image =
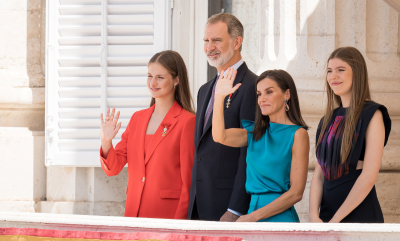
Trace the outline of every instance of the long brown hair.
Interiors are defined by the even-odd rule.
[[[347,63],[351,67],[353,74],[352,78],[351,97],[350,106],[346,110],[345,125],[342,139],[341,150],[341,162],[342,164],[346,162],[350,153],[352,147],[355,130],[360,114],[366,100],[371,100],[368,78],[367,66],[363,56],[355,47],[342,47],[333,51],[329,58],[328,57],[327,66],[331,59],[337,58]],[[335,107],[342,106],[341,98],[337,95],[335,95],[328,83],[327,78],[325,78],[325,86],[327,97],[327,103],[324,120],[322,124],[321,131],[316,146],[317,147],[330,121]]]
[[[257,78],[256,82],[256,86],[261,81],[267,78],[275,81],[283,93],[289,89],[290,94],[290,98],[288,101],[289,109],[286,113],[290,121],[295,124],[303,127],[307,129],[309,128],[303,119],[301,114],[297,91],[295,84],[291,76],[286,71],[282,70],[269,70],[264,72]],[[253,133],[254,138],[256,141],[262,138],[266,131],[269,125],[270,120],[269,116],[262,115],[261,108],[256,108],[255,121],[255,125]]]
[[[148,67],[152,63],[158,63],[162,65],[171,75],[173,79],[179,76],[179,83],[175,89],[175,99],[182,108],[191,113],[195,114],[194,107],[193,109],[194,103],[190,91],[188,76],[187,69],[183,59],[182,58],[179,53],[171,50],[167,50],[155,54],[148,62]],[[150,105],[152,107],[155,103],[155,99],[152,97]]]

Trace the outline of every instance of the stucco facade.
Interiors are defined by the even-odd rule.
[[[303,221],[307,221],[309,185],[316,160],[314,148],[316,127],[323,113],[324,75],[327,57],[337,46],[356,46],[363,54],[367,62],[373,99],[387,106],[392,120],[392,131],[388,144],[385,148],[383,162],[376,186],[386,222],[400,223],[400,162],[397,158],[400,154],[400,64],[400,33],[399,2],[379,0],[284,0],[233,0],[232,11],[243,23],[245,30],[244,44],[242,54],[250,69],[259,74],[268,69],[285,69],[292,75],[298,88],[302,111],[308,125],[311,144],[309,177],[303,199],[296,207]],[[44,167],[45,95],[45,28],[46,0],[15,0],[0,2],[0,154],[0,164],[0,211],[44,212],[49,213],[108,215],[123,216],[126,196],[127,172],[125,168],[117,177],[107,177],[99,167]],[[207,65],[203,50],[203,31],[207,16],[206,1],[194,0],[175,0],[173,13],[173,49],[181,53],[188,67],[192,93],[195,99],[199,87],[207,81]]]

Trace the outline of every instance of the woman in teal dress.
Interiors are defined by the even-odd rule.
[[[212,132],[214,141],[232,147],[240,147],[247,146],[247,169],[246,190],[251,196],[250,206],[247,215],[243,215],[236,221],[249,222],[299,222],[299,218],[293,204],[299,202],[302,198],[306,183],[309,157],[309,139],[307,131],[308,127],[305,123],[301,115],[296,87],[292,78],[285,70],[272,70],[266,71],[260,75],[256,82],[257,100],[259,108],[256,108],[256,121],[241,120],[244,129],[238,128],[225,129],[224,114],[229,113],[229,103],[236,100],[230,98],[231,94],[239,90],[240,83],[232,87],[237,72],[230,67],[223,78],[218,79],[214,95],[213,124]]]

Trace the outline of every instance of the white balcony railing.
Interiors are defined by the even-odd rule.
[[[234,223],[202,221],[174,220],[141,218],[134,218],[103,216],[70,215],[62,214],[28,213],[0,212],[0,229],[9,227],[77,231],[111,232],[120,233],[155,232],[156,233],[175,233],[182,234],[221,237],[221,236],[240,237],[247,241],[270,240],[294,240],[298,241],[307,240],[394,240],[400,240],[400,224],[330,224],[300,223]]]

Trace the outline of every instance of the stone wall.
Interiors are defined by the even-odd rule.
[[[400,222],[400,189],[398,182],[400,175],[400,162],[397,158],[400,154],[400,108],[398,104],[400,100],[400,41],[398,4],[394,1],[388,1],[391,5],[382,0],[368,0],[364,1],[354,0],[307,0],[303,1],[289,0],[282,1],[272,0],[233,0],[233,12],[243,23],[245,30],[243,57],[253,71],[259,74],[268,69],[283,69],[289,72],[295,80],[299,94],[302,113],[307,123],[311,127],[309,131],[311,148],[310,153],[310,161],[307,187],[302,200],[296,207],[303,221],[308,221],[308,199],[310,183],[316,162],[315,153],[315,134],[318,123],[323,114],[324,104],[323,99],[324,93],[324,75],[328,56],[336,47],[351,46],[358,48],[364,56],[367,63],[373,100],[386,106],[392,119],[392,129],[388,144],[385,148],[383,160],[378,180],[376,184],[378,197],[382,207],[386,222]]]
[[[0,162],[0,191],[0,210],[37,211],[37,202],[44,199],[46,195],[45,183],[46,179],[46,169],[44,165],[44,87],[45,79],[43,74],[44,46],[43,38],[44,10],[44,0],[17,0],[13,1],[1,1],[0,6],[0,151],[1,155]]]

